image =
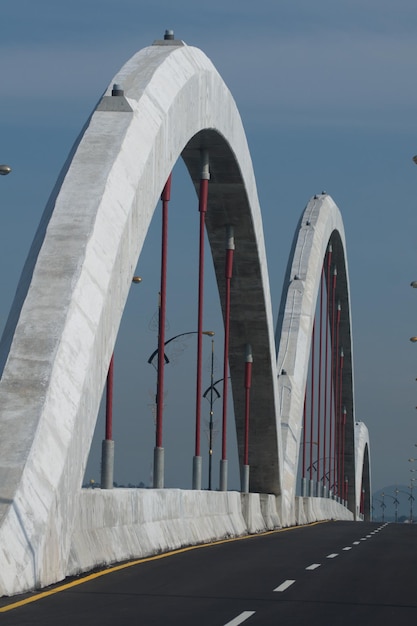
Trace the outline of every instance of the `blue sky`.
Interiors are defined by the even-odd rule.
[[[417,277],[416,240],[417,167],[410,160],[417,151],[416,123],[417,7],[414,0],[291,0],[195,3],[186,1],[75,0],[71,3],[48,0],[14,0],[1,8],[0,45],[2,79],[0,86],[0,161],[11,165],[14,173],[0,180],[2,243],[0,251],[0,325],[4,325],[25,258],[48,197],[73,141],[113,76],[135,52],[162,37],[166,28],[174,28],[176,37],[202,49],[214,63],[233,94],[242,117],[252,156],[264,223],[274,314],[277,314],[286,262],[298,217],[311,196],[325,189],[340,207],[345,225],[351,288],[355,367],[356,417],[368,424],[371,440],[373,488],[410,482],[408,457],[413,457],[417,441],[416,422],[417,388],[417,348],[407,340],[417,332],[417,292],[408,286]],[[156,331],[151,329],[158,293],[158,224],[156,218],[137,269],[144,282],[131,291],[117,344],[115,400],[116,480],[121,483],[149,482],[153,446],[152,399],[156,372],[145,362],[156,346]],[[176,168],[171,213],[169,318],[169,335],[196,329],[195,295],[196,273],[183,251],[191,236],[190,255],[196,255],[198,218],[194,195],[180,163]],[[187,487],[191,484],[194,396],[193,360],[196,346],[192,336],[167,369],[166,425],[167,485]],[[221,371],[221,326],[218,299],[210,270],[207,279],[205,324],[216,331],[215,345]],[[103,434],[99,431],[87,474],[99,477],[98,449]],[[231,468],[232,486],[237,486],[237,471]],[[230,464],[236,462],[231,435]],[[219,439],[215,443],[215,465],[217,473]]]

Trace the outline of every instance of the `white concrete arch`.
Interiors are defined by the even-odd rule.
[[[348,502],[350,510],[355,511],[355,456],[353,367],[349,286],[344,229],[340,211],[329,195],[321,194],[311,199],[301,217],[295,235],[286,273],[276,331],[278,376],[283,446],[283,498],[286,509],[291,510],[296,488],[305,389],[308,371],[312,332],[323,264],[329,243],[332,242],[332,264],[336,265],[338,271],[336,297],[341,303],[340,343],[344,351],[344,376],[342,388],[342,402],[347,410],[345,461],[345,469],[349,482]]]
[[[275,351],[266,258],[260,212],[251,160],[242,124],[234,100],[211,62],[201,51],[177,41],[161,41],[139,52],[114,77],[72,150],[49,201],[25,265],[0,348],[2,378],[0,386],[0,593],[14,593],[57,581],[65,576],[79,494],[108,365],[134,271],[158,197],[175,162],[182,154],[194,181],[198,180],[199,149],[209,149],[211,175],[207,227],[222,297],[224,229],[229,222],[235,225],[236,250],[232,302],[230,362],[238,435],[243,417],[243,404],[239,399],[243,378],[244,345],[251,342],[254,356],[252,413],[256,426],[251,433],[251,489],[279,494],[281,477]],[[114,82],[124,88],[124,95],[111,95]]]

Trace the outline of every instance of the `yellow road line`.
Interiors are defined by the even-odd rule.
[[[9,611],[37,601],[47,597],[67,590],[95,579],[136,565],[149,562],[198,549],[210,547],[236,541],[244,540],[278,533],[301,529],[323,523],[325,521],[318,521],[307,525],[284,528],[277,529],[261,533],[248,535],[220,540],[209,543],[190,546],[164,553],[131,561],[96,572],[64,584],[49,590],[10,604],[0,607],[0,613]]]

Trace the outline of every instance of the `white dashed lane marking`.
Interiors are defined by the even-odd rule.
[[[278,587],[273,590],[276,592],[282,592],[289,588],[291,585],[295,583],[295,580],[291,580],[289,579],[285,581],[280,585]]]
[[[245,611],[232,620],[226,623],[224,626],[237,626],[245,621],[250,617],[255,614],[255,611]]]
[[[296,582],[296,581],[292,579],[288,579],[280,585],[274,589],[274,592],[283,592]],[[371,534],[363,537],[358,541],[353,541],[351,546],[347,546],[341,549],[344,551],[350,551],[352,548],[352,546],[360,545],[361,541],[365,541],[373,536]],[[306,570],[313,571],[320,567],[322,565],[318,563],[313,563],[305,568]],[[339,556],[339,553],[331,553],[326,556],[327,559],[333,559]],[[241,622],[230,622],[224,626],[231,626],[235,624],[239,624]]]

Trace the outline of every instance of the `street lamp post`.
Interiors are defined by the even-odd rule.
[[[410,523],[413,523],[413,504],[414,498],[412,494],[413,486],[413,481],[417,479],[412,478],[410,481],[410,493],[409,497],[410,503]],[[409,339],[412,343],[416,343],[417,341],[417,336],[413,336]],[[417,281],[413,281],[409,284],[413,288],[417,288]],[[412,159],[415,164],[417,164],[417,155]],[[417,459],[411,458],[410,457],[409,462],[413,462]],[[410,470],[412,472],[416,470]],[[414,445],[417,446],[417,444]]]
[[[397,498],[389,494],[381,493],[382,497],[384,497],[384,496],[392,498],[394,503],[395,509],[395,523],[399,522],[398,521],[398,506],[399,502]],[[399,490],[396,490],[396,494],[398,491]]]
[[[148,359],[148,363],[151,364],[156,355],[158,358],[157,375],[156,404],[157,412],[156,435],[156,441],[154,455],[154,463],[153,488],[164,488],[164,466],[163,459],[162,436],[163,396],[160,381],[159,371],[162,363],[162,367],[169,362],[164,349],[166,345],[179,338],[187,335],[198,334],[199,331],[190,331],[178,334],[165,341],[161,350],[158,342],[158,348],[152,353]],[[213,337],[215,335],[214,331],[202,331],[200,334]]]
[[[208,489],[211,489],[212,482],[211,478],[212,474],[212,448],[214,440],[214,423],[213,418],[214,414],[213,409],[213,405],[216,399],[220,398],[221,395],[217,388],[217,385],[222,382],[225,378],[220,378],[210,384],[210,386],[204,391],[203,398],[206,398],[210,391],[209,401],[210,403],[210,410],[209,433],[209,445],[211,453],[209,449],[209,485]],[[211,379],[213,382],[213,369],[212,371]],[[223,391],[226,387],[226,385],[223,385]],[[221,486],[219,486],[219,490],[222,491]]]
[[[220,395],[215,386],[221,379],[214,384],[214,341],[212,338],[211,364],[211,368],[210,387],[204,392],[203,397],[206,398],[207,394],[210,393],[209,398],[210,407],[209,424],[209,455],[208,478],[208,490],[212,490],[212,465],[213,443],[213,429],[214,425],[213,418],[213,414],[214,392],[219,399]]]
[[[164,346],[166,346],[173,341],[183,336],[194,334],[198,334],[198,331],[190,331],[188,332],[181,333],[174,336],[164,342]],[[149,356],[147,363],[151,364],[155,357],[158,353],[159,347]],[[202,334],[211,337],[215,335],[215,331],[203,331]],[[164,361],[167,365],[170,361],[166,354],[164,354]]]
[[[413,503],[414,499],[413,494],[413,489],[414,487],[413,482],[417,479],[412,479],[414,478],[410,479],[410,487],[409,485],[410,492],[409,496],[410,506],[410,523],[413,523]]]
[[[408,496],[408,499],[410,503],[410,511],[409,522],[413,524],[413,502],[414,498],[412,494],[413,486],[412,482],[416,480],[416,479],[412,478],[414,479],[410,479],[410,483],[409,490],[410,488],[410,493],[407,492],[402,490],[396,489],[396,493],[403,493]]]
[[[312,446],[319,446],[317,441],[304,441],[305,433],[305,427],[303,427],[303,439],[300,443],[300,448],[302,445],[303,453],[302,473],[301,482],[301,493],[302,497],[307,497],[314,496],[314,488],[313,471],[317,473],[320,461],[328,457],[321,457],[312,462],[313,455],[310,451],[310,464],[306,467],[306,450],[308,445],[310,450],[313,450]],[[307,486],[307,472],[310,478]],[[319,482],[319,477],[317,474],[317,483]],[[306,416],[306,411],[304,411],[304,419]],[[305,419],[304,424],[305,426]]]
[[[386,521],[385,520],[385,510],[386,506],[384,502],[384,493],[382,493],[381,496],[382,496],[382,500],[376,499],[378,498],[373,498],[373,502],[374,501],[380,502],[380,506],[382,510],[382,522]]]

